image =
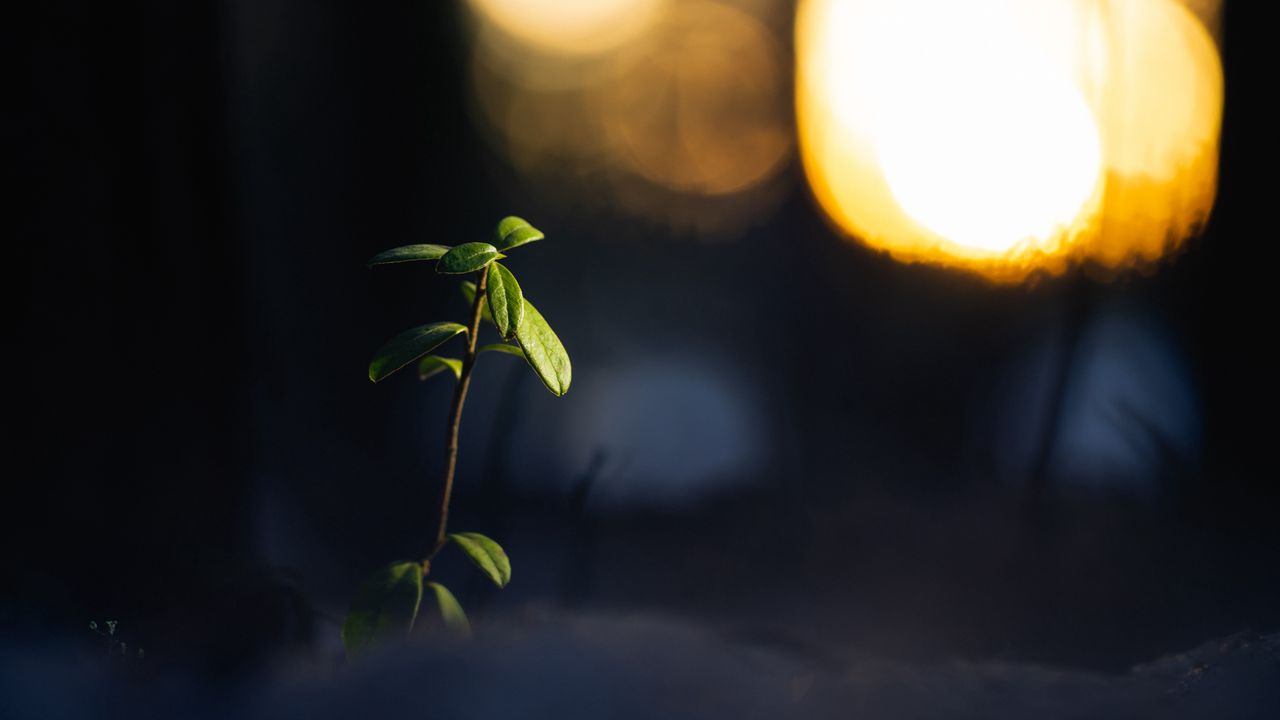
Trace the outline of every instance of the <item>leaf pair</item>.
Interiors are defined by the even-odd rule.
[[[562,343],[541,314],[526,297],[523,301],[523,312],[514,334],[522,354],[550,392],[557,396],[563,396],[569,389],[572,379],[572,369],[569,357]],[[477,286],[468,280],[460,287],[469,304],[474,302]],[[491,314],[487,302],[482,302],[482,316],[496,326],[496,320]]]
[[[363,653],[378,642],[397,637],[407,637],[416,620],[423,590],[423,578],[421,566],[416,562],[393,562],[372,575],[360,586],[346,616],[342,630],[342,639],[348,659],[353,658]]]
[[[439,259],[436,272],[448,274],[461,274],[477,271],[506,256],[502,252],[528,243],[543,239],[544,235],[526,221],[513,215],[500,221],[495,232],[494,243],[474,242],[462,244],[447,250]]]
[[[503,251],[543,239],[543,233],[521,218],[509,216],[500,221],[495,230],[493,243],[473,242],[452,247],[438,244],[419,244],[397,247],[374,256],[369,262],[369,266],[421,261],[436,261],[437,273],[460,274],[485,271],[486,296],[481,302],[483,317],[497,328],[503,340],[516,338],[520,349],[502,344],[484,347],[480,350],[498,350],[523,356],[553,394],[560,396],[567,392],[571,379],[570,362],[562,344],[538,311],[524,299],[522,290],[513,273],[495,260],[505,257]],[[466,329],[458,323],[437,322],[417,327],[397,335],[379,349],[369,367],[369,378],[376,383],[421,357],[418,377],[425,379],[448,370],[459,380],[462,374],[462,362],[456,359],[427,354]],[[475,302],[475,284],[468,282],[462,287],[470,304]]]
[[[489,243],[473,242],[454,247],[432,244],[417,244],[398,247],[380,253],[369,260],[367,264],[371,268],[375,266],[409,262],[430,261],[438,261],[436,271],[445,274],[459,274],[477,271],[497,258],[500,254],[497,248]]]
[[[369,266],[419,260],[438,259],[437,272],[445,274],[464,274],[479,271],[487,267],[486,276],[486,293],[492,321],[504,339],[512,337],[521,320],[523,313],[522,291],[514,276],[507,268],[495,261],[503,256],[495,246],[487,243],[473,242],[450,248],[438,245],[413,245],[393,249],[376,256],[370,261]],[[524,227],[528,230],[533,230],[525,222]],[[518,236],[519,231],[511,231]]]
[[[496,294],[491,290],[482,302],[482,314],[501,331],[503,324],[511,330],[520,348],[500,343],[483,346],[480,351],[497,351],[523,356],[549,390],[559,397],[568,391],[572,378],[571,363],[562,343],[538,310],[522,294],[512,276]],[[369,379],[377,383],[421,357],[418,377],[425,379],[447,369],[460,378],[462,366],[459,360],[428,354],[454,337],[467,332],[467,327],[455,322],[436,322],[413,328],[394,337],[379,348],[369,366]],[[463,291],[469,302],[474,302],[476,288],[474,283],[463,283]],[[490,298],[501,298],[503,311],[492,312],[499,304]]]
[[[398,247],[377,254],[367,262],[369,266],[421,261],[440,261],[437,270],[443,273],[463,273],[476,271],[498,258],[501,252],[545,238],[543,233],[521,218],[509,215],[498,223],[493,243],[467,243],[454,247],[435,244],[415,244]]]
[[[448,629],[459,637],[470,637],[470,626],[465,614],[457,600],[447,588],[436,582],[424,582],[421,564],[415,562],[402,561],[392,563],[370,576],[360,587],[346,615],[341,636],[347,659],[353,659],[365,653],[377,644],[390,640],[407,638],[413,628],[418,615],[425,585],[434,595],[443,621]]]
[[[424,585],[432,591],[445,626],[460,637],[470,636],[470,626],[464,611],[452,593],[444,586],[435,582],[424,582],[421,563],[405,561],[392,563],[373,574],[359,588],[345,619],[342,631],[342,639],[348,658],[357,657],[379,642],[390,639],[407,637],[414,627],[422,600]],[[478,568],[500,588],[504,588],[511,580],[511,566],[508,556],[498,543],[478,532],[452,533],[447,537],[461,548]]]

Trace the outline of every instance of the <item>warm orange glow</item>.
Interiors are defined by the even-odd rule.
[[[804,165],[817,199],[840,229],[903,260],[962,266],[999,280],[1018,280],[1038,271],[1059,272],[1075,260],[1116,268],[1157,260],[1207,220],[1216,187],[1217,145],[1223,98],[1220,56],[1204,22],[1176,0],[844,0],[804,0],[797,21],[797,112]]]
[[[470,0],[471,7],[488,22],[508,35],[539,50],[567,55],[592,54],[618,47],[645,30],[655,18],[657,11],[665,0]]]
[[[700,0],[471,0],[474,39],[470,81],[474,107],[492,146],[533,190],[547,198],[579,207],[591,202],[655,224],[708,239],[732,237],[767,214],[784,196],[779,172],[791,157],[795,137],[790,101],[791,77],[786,48],[777,35],[778,15],[755,14],[742,4]]]
[[[782,50],[767,28],[747,13],[718,3],[683,0],[679,8],[666,15],[642,50],[643,56],[596,96],[610,136],[616,142],[629,169],[649,181],[680,192],[718,195],[735,192],[756,184],[773,173],[792,148],[792,134],[786,104],[786,76]]]

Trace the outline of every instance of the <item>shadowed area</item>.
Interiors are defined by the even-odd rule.
[[[980,718],[1080,718],[1158,715],[1165,718],[1261,717],[1280,700],[1280,689],[1273,680],[1280,669],[1280,636],[1239,635],[1168,656],[1110,675],[1001,661],[909,663],[860,657],[838,648],[790,643],[779,637],[736,634],[651,615],[597,615],[573,618],[543,615],[535,619],[494,619],[487,633],[466,646],[391,647],[338,675],[296,667],[281,668],[273,682],[215,691],[171,675],[117,679],[99,672],[79,675],[75,696],[62,694],[57,676],[73,670],[76,663],[50,656],[0,656],[1,684],[12,712],[45,716],[138,717],[158,711],[185,717],[338,717],[428,714],[458,718],[529,717],[708,718],[845,717]]]

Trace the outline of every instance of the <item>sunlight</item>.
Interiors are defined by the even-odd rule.
[[[907,213],[933,232],[971,249],[1004,252],[1023,240],[1044,240],[1074,221],[1094,194],[1102,174],[1099,135],[1084,98],[1072,81],[1070,69],[1056,64],[1023,29],[1012,7],[988,14],[976,14],[967,3],[915,0],[922,8],[899,3],[889,21],[901,24],[870,35],[867,48],[885,69],[870,98],[876,150],[891,193]],[[931,23],[915,22],[918,11],[932,14]],[[954,30],[974,18],[978,21],[967,33]]]
[[[1223,90],[1217,48],[1201,21],[1175,0],[986,0],[974,4],[942,0],[806,0],[797,20],[797,111],[805,168],[817,199],[840,229],[901,259],[968,267],[995,279],[1019,279],[1039,270],[1059,272],[1072,260],[1094,261],[1117,267],[1158,258],[1205,222],[1213,200]]]

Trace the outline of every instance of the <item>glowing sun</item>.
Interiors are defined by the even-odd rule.
[[[797,112],[804,166],[818,201],[839,229],[902,260],[966,267],[998,280],[1017,280],[1037,271],[1059,272],[1074,260],[1116,267],[1154,261],[1189,236],[1206,220],[1214,198],[1223,90],[1219,51],[1202,20],[1175,0],[828,0],[804,0],[797,21]]]

